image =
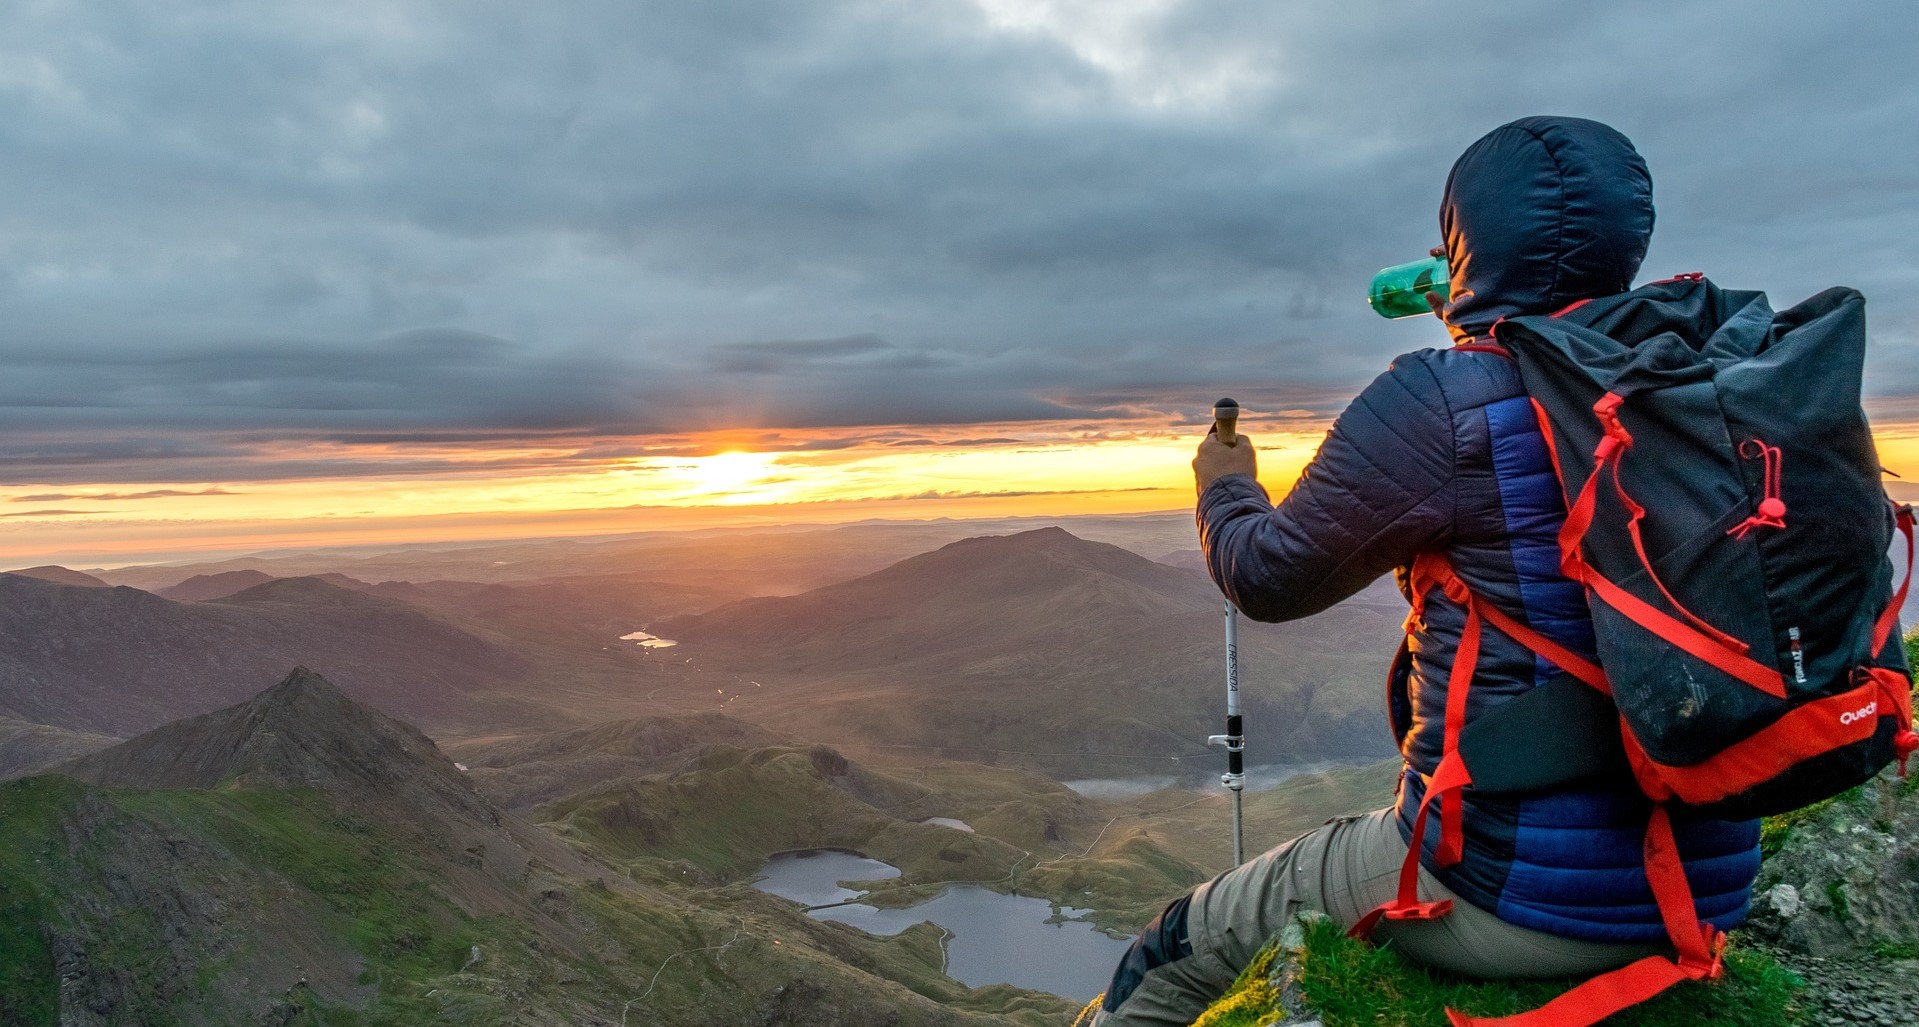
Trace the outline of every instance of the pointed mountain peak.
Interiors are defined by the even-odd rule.
[[[259,694],[245,705],[257,711],[325,710],[343,713],[350,716],[354,712],[373,713],[361,707],[324,677],[304,666],[297,666],[277,684]]]
[[[357,703],[321,675],[298,666],[281,681],[245,703],[171,723],[59,768],[59,772],[96,784],[132,788],[197,789],[252,786],[313,788],[365,807],[398,811],[406,817],[491,822],[498,817],[429,738],[410,726]]]
[[[951,543],[937,550],[902,562],[894,567],[911,565],[916,560],[941,561],[959,559],[970,565],[995,562],[1020,563],[1037,560],[1053,564],[1064,564],[1110,572],[1135,570],[1139,565],[1150,565],[1151,561],[1121,547],[1082,538],[1058,526],[1049,526],[1006,535],[979,536]]]

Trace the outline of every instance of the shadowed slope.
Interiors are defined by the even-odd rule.
[[[202,601],[226,597],[255,586],[275,580],[273,576],[257,570],[236,570],[211,574],[194,575],[177,584],[158,590],[156,594],[178,601],[187,602]]]
[[[758,748],[785,743],[771,731],[714,712],[675,717],[636,718],[557,732],[462,741],[446,745],[445,752],[469,768],[471,779],[490,798],[509,808],[524,808],[620,778],[634,778],[678,769],[713,744],[742,748]]]
[[[44,565],[35,567],[10,571],[5,573],[61,584],[97,588],[111,587],[109,583],[86,573],[55,565]]]
[[[85,754],[96,751],[116,743],[120,739],[109,736],[78,732],[15,720],[0,718],[0,780],[38,773]]]
[[[223,600],[178,603],[129,587],[99,588],[70,586],[0,574],[0,706],[17,719],[83,731],[125,735],[243,699],[296,664],[310,666],[338,682],[349,694],[415,721],[437,725],[456,723],[473,709],[478,694],[501,689],[527,671],[525,661],[500,647],[413,608],[307,579],[273,580]]]

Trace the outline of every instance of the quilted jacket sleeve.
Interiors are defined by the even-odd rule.
[[[1420,552],[1445,545],[1454,523],[1455,432],[1446,398],[1428,364],[1416,355],[1402,358],[1364,390],[1342,414],[1291,492],[1276,508],[1263,488],[1248,475],[1230,475],[1212,482],[1200,497],[1197,516],[1208,566],[1213,579],[1244,614],[1259,621],[1285,621],[1312,615],[1350,596],[1390,569],[1407,564]]]

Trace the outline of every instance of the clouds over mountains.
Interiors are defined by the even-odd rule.
[[[1369,273],[1431,244],[1440,187],[1453,155],[1493,124],[1539,110],[1598,116],[1631,134],[1653,165],[1661,224],[1647,271],[1699,270],[1791,300],[1840,281],[1873,297],[1877,392],[1919,394],[1919,273],[1909,246],[1919,210],[1903,6],[1853,1],[1785,11],[1728,2],[1551,7],[1513,2],[1282,4],[1219,0],[846,0],[801,4],[754,0],[529,5],[367,0],[320,5],[203,3],[189,16],[132,2],[11,4],[0,21],[0,483],[213,480],[306,473],[283,450],[329,444],[491,446],[736,426],[802,428],[1122,417],[1102,396],[1145,395],[1156,412],[1209,392],[1283,383],[1329,397],[1352,391],[1395,353],[1444,341],[1429,325],[1379,323],[1358,300]]]

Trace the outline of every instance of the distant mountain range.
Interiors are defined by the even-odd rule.
[[[307,664],[337,679],[347,691],[385,710],[443,729],[458,725],[490,694],[505,691],[531,669],[522,656],[418,609],[312,579],[276,579],[221,599],[184,604],[132,588],[71,585],[0,573],[0,716],[77,731],[126,736],[178,717],[230,704],[295,664]]]
[[[321,552],[244,557],[178,565],[134,566],[93,572],[108,583],[159,591],[197,576],[249,569],[279,578],[335,572],[366,582],[450,580],[491,583],[516,583],[610,575],[746,595],[792,594],[864,574],[956,540],[984,534],[1016,532],[1046,522],[1032,517],[1000,520],[871,522],[825,527],[799,525],[670,532],[634,536],[417,546],[371,555],[353,552]],[[1074,517],[1069,521],[1080,535],[1154,554],[1193,545],[1196,534],[1189,514]]]
[[[743,600],[700,615],[663,621],[654,629],[708,671],[730,671],[758,682],[732,715],[771,724],[792,735],[840,744],[909,745],[944,751],[956,759],[1016,758],[1031,753],[1035,764],[1151,768],[1138,758],[1203,754],[1205,737],[1222,729],[1224,668],[1221,603],[1214,585],[1198,572],[1154,562],[1116,546],[1084,540],[1058,528],[959,541],[863,577],[794,596]],[[1242,623],[1242,689],[1250,728],[1249,759],[1259,762],[1378,758],[1394,751],[1379,708],[1381,683],[1405,607],[1395,594],[1383,592],[1353,600],[1313,619],[1279,627]]]
[[[157,590],[157,594],[180,601],[202,601],[223,598],[280,579],[257,570],[240,570],[211,574],[194,575],[175,585]],[[345,589],[363,591],[369,588],[367,583],[339,574],[324,573],[305,576]]]
[[[1163,554],[1162,563],[1054,528],[957,540],[860,573],[909,543],[961,525],[866,525],[819,531],[524,546],[544,568],[596,551],[595,574],[530,580],[368,579],[328,569],[307,577],[277,577],[255,566],[224,569],[139,589],[66,582],[92,578],[57,567],[0,576],[0,718],[70,733],[0,732],[0,773],[28,771],[49,759],[235,701],[275,670],[300,662],[326,674],[357,698],[449,738],[718,709],[798,739],[1024,763],[1068,778],[1183,773],[1213,766],[1202,742],[1221,728],[1223,665],[1219,598],[1188,550],[1158,548],[1176,527],[1164,519],[1114,520]],[[1361,761],[1393,752],[1378,705],[1379,682],[1403,616],[1403,601],[1384,584],[1312,620],[1280,627],[1242,624],[1242,680],[1254,763]],[[839,577],[796,595],[742,599],[739,591],[691,580],[696,557],[745,573],[758,561],[770,562],[767,581]],[[664,580],[608,568],[648,547]],[[478,562],[464,550],[387,557],[466,568]],[[644,650],[621,638],[640,631],[677,642],[673,649]],[[363,557],[354,570],[378,569],[380,560]],[[262,562],[284,570],[306,558]],[[486,556],[517,553],[514,547],[487,547]]]

